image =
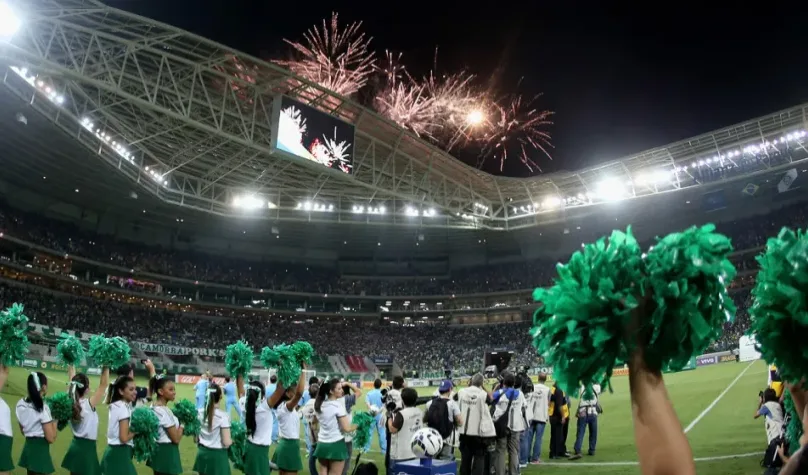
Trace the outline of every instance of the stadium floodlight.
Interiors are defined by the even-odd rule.
[[[606,201],[617,201],[627,197],[627,191],[625,185],[617,179],[613,178],[606,178],[599,182],[596,188],[596,196],[600,199]]]
[[[546,198],[542,203],[542,207],[548,209],[552,209],[557,207],[561,205],[563,201],[560,197],[556,196],[550,196]]]
[[[22,25],[22,21],[21,19],[6,2],[0,1],[0,40],[8,40],[18,32]]]
[[[255,195],[249,194],[251,195],[244,195],[236,196],[233,201],[233,205],[235,208],[247,210],[253,210],[265,207],[265,201],[260,197]]]

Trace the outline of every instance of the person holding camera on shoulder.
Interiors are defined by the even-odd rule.
[[[458,406],[464,423],[459,435],[461,459],[459,471],[460,475],[483,475],[486,471],[486,460],[488,441],[496,437],[494,425],[488,406],[491,401],[490,395],[483,387],[484,377],[481,373],[477,373],[470,379],[470,385],[458,392]]]
[[[577,427],[576,440],[574,446],[574,453],[569,460],[576,460],[582,458],[582,447],[584,435],[587,429],[589,430],[589,441],[588,456],[594,456],[595,454],[598,432],[598,416],[601,412],[599,401],[599,395],[601,388],[599,384],[593,384],[591,388],[581,388],[579,395],[579,404],[577,412]]]
[[[521,391],[515,387],[516,378],[511,372],[505,372],[502,377],[501,387],[494,392],[492,396],[494,410],[493,417],[496,432],[495,471],[496,475],[517,475],[519,471],[519,454],[521,435],[525,429],[526,425],[522,410],[525,405],[525,398]],[[506,469],[506,455],[508,459],[507,470]]]
[[[387,430],[391,435],[391,439],[388,451],[389,455],[388,474],[392,475],[392,470],[395,464],[404,461],[415,459],[416,457],[411,448],[411,441],[414,434],[421,428],[424,417],[423,411],[415,405],[418,403],[418,395],[415,389],[409,388],[403,388],[400,392],[403,407],[394,409],[391,417],[388,417]]]
[[[453,382],[447,379],[443,381],[439,387],[437,396],[427,403],[425,421],[428,426],[438,431],[444,440],[444,444],[440,454],[435,458],[443,460],[450,460],[454,459],[454,449],[457,441],[456,428],[463,426],[463,418],[457,403],[452,397]]]

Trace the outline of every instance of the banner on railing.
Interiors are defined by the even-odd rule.
[[[201,375],[179,375],[175,375],[175,382],[178,384],[183,384],[194,385],[201,380]],[[225,378],[219,377],[213,377],[212,380],[214,382],[218,385],[221,386],[226,383]]]
[[[372,357],[372,360],[374,364],[379,365],[388,365],[393,363],[393,357],[390,355],[377,355]]]

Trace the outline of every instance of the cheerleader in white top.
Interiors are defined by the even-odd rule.
[[[22,433],[26,440],[19,462],[19,466],[27,469],[28,475],[39,474],[49,474],[55,472],[50,453],[50,444],[55,442],[57,433],[56,424],[51,415],[50,409],[44,400],[48,387],[47,378],[43,373],[33,372],[28,376],[27,385],[28,396],[17,403],[16,408],[16,414]]]
[[[273,393],[268,400],[265,393],[265,386],[259,381],[252,381],[246,386],[242,385],[243,378],[239,376],[236,383],[240,393],[246,390],[245,406],[243,412],[248,440],[245,448],[244,463],[244,475],[269,475],[270,471],[269,452],[272,441],[272,434],[275,416],[271,408],[273,404],[280,400],[280,392],[272,401]]]
[[[110,388],[107,396],[107,402],[109,406],[109,416],[107,432],[107,446],[101,462],[102,471],[103,475],[137,475],[132,459],[133,455],[133,439],[135,434],[131,432],[129,426],[132,410],[132,403],[137,399],[137,391],[133,378],[126,376],[119,376]]]
[[[193,470],[202,475],[230,475],[231,471],[227,452],[227,448],[232,444],[229,415],[219,407],[222,397],[222,389],[216,384],[211,382],[208,388],[205,399],[204,410],[199,412],[202,425],[198,439],[198,451]]]
[[[164,375],[155,375],[149,381],[149,392],[155,399],[152,408],[159,420],[159,436],[157,442],[157,449],[147,464],[153,470],[155,475],[180,475],[183,471],[180,457],[179,444],[183,435],[183,428],[167,404],[174,401],[176,397],[175,383]]]
[[[0,397],[0,475],[9,475],[14,468],[12,457],[13,433],[10,408],[4,400]],[[0,392],[4,388],[9,372],[8,368],[0,363]]]
[[[285,390],[279,383],[275,393],[282,392],[282,395],[273,407],[276,411],[279,425],[279,442],[273,455],[273,463],[277,465],[281,475],[295,475],[303,469],[302,459],[300,453],[300,435],[301,417],[296,408],[305,390],[306,376],[302,370],[296,387],[291,387]]]
[[[99,420],[96,408],[103,400],[109,381],[109,368],[103,368],[99,385],[93,393],[89,391],[90,384],[87,376],[82,373],[76,374],[73,365],[68,365],[69,387],[68,393],[73,401],[73,416],[70,424],[74,437],[62,462],[61,466],[73,475],[101,475],[101,469],[96,450],[99,424]]]

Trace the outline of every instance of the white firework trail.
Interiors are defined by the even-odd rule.
[[[304,34],[304,39],[301,43],[285,39],[283,40],[293,48],[293,58],[289,60],[280,60],[275,62],[288,68],[293,72],[327,89],[345,96],[353,94],[366,85],[375,65],[375,54],[369,47],[372,39],[361,32],[361,22],[353,22],[340,31],[337,13],[333,13],[330,22],[323,20],[322,27],[314,26]]]
[[[348,150],[352,145],[346,141],[337,141],[336,134],[337,130],[335,126],[334,133],[334,137],[333,139],[323,136],[323,142],[329,156],[331,157],[332,161],[337,161],[340,168],[347,173],[352,167],[349,159],[350,155]],[[328,165],[333,167],[333,163]]]

